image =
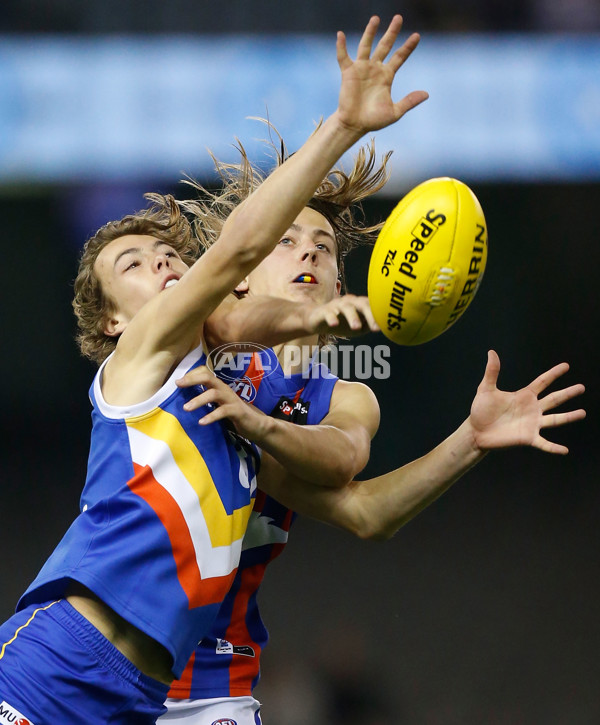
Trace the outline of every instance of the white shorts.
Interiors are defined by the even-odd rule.
[[[260,710],[260,703],[251,696],[243,696],[239,697],[210,698],[202,699],[176,699],[168,698],[165,702],[168,712],[157,719],[157,723],[169,722],[190,725],[238,725],[261,725]]]

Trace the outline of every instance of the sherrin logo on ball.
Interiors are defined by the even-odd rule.
[[[372,252],[368,275],[368,295],[373,314],[383,333],[393,342],[403,345],[419,345],[439,336],[460,318],[471,302],[481,282],[487,261],[487,228],[481,205],[469,187],[457,179],[442,177],[425,181],[410,191],[393,210],[380,232]]]

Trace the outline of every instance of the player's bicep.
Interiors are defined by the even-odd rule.
[[[378,401],[372,390],[367,386],[361,383],[338,380],[334,387],[331,398],[329,413],[323,419],[322,424],[335,424],[344,429],[349,430],[357,426],[362,427],[371,440],[377,431],[380,420],[380,411]]]
[[[369,460],[371,441],[377,431],[380,420],[380,409],[374,393],[366,386],[360,383],[350,383],[339,380],[335,386],[332,395],[329,414],[322,419],[321,424],[331,426],[339,430],[344,436],[344,445],[340,449],[340,454],[345,455],[351,452],[356,461],[352,477],[362,470]]]

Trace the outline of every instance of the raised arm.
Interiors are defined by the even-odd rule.
[[[557,414],[554,409],[584,392],[584,386],[579,384],[556,391],[540,398],[540,394],[569,369],[566,363],[556,366],[519,391],[507,392],[497,389],[497,382],[500,365],[496,352],[490,351],[485,374],[472,405],[470,416],[458,429],[428,454],[384,475],[365,481],[353,481],[345,487],[336,489],[310,485],[289,473],[273,457],[263,456],[259,487],[282,503],[300,513],[348,530],[361,538],[388,539],[402,526],[436,499],[490,451],[522,445],[532,446],[549,453],[567,454],[567,447],[549,441],[540,435],[541,429],[559,426],[583,419],[586,413],[582,408]]]
[[[397,121],[409,110],[428,98],[424,91],[414,91],[395,103],[392,98],[391,87],[396,73],[418,44],[419,36],[414,34],[386,60],[402,26],[402,17],[396,16],[373,50],[374,39],[379,23],[378,17],[371,18],[361,39],[355,61],[349,57],[343,32],[337,35],[337,55],[341,73],[341,86],[338,108],[311,136],[303,146],[267,178],[263,184],[230,215],[218,240],[177,284],[147,303],[125,333],[129,355],[141,360],[155,352],[163,354],[165,350],[175,355],[185,353],[197,340],[199,326],[226,296],[276,245],[279,239],[311,197],[317,187],[341,155],[366,133],[385,127]]]

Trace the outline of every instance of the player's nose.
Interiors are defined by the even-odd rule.
[[[307,261],[316,262],[318,258],[316,245],[312,242],[305,245],[301,248],[301,261]]]
[[[154,258],[153,265],[155,271],[159,271],[165,267],[169,268],[171,266],[169,258],[163,253],[157,253]]]

